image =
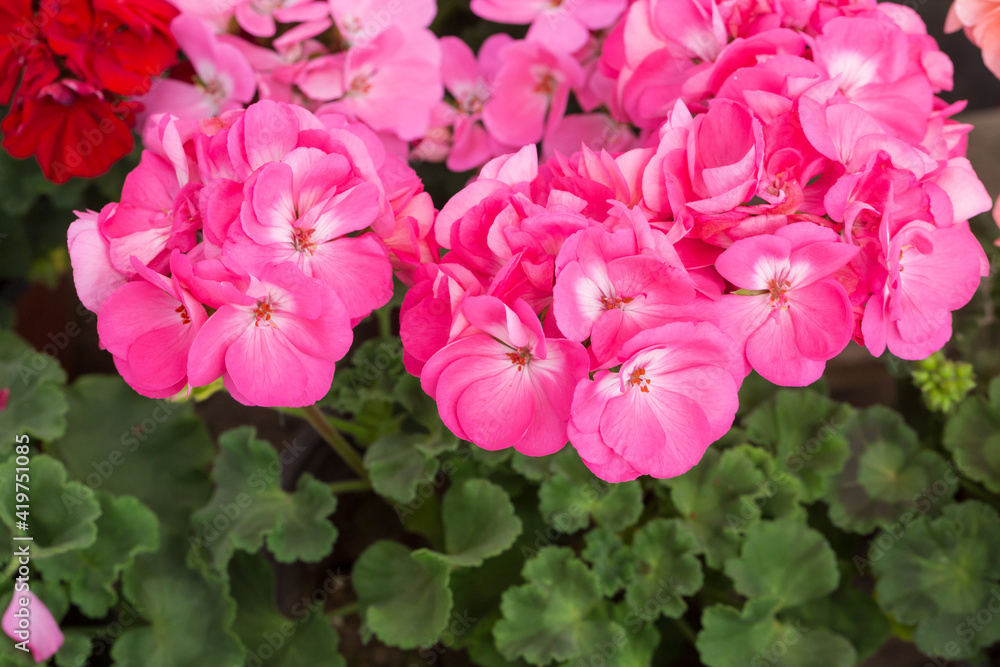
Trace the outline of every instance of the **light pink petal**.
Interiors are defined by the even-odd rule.
[[[771,317],[749,337],[746,348],[747,359],[755,370],[763,377],[771,382],[783,386],[805,386],[814,382],[820,378],[825,368],[825,362],[808,359],[799,352],[796,342],[794,328],[787,310],[777,309],[777,317]]]
[[[840,284],[830,280],[824,280],[789,293],[789,314],[794,328],[795,340],[799,351],[806,357],[816,360],[827,360],[839,354],[850,340],[854,327],[854,315],[846,292]]]
[[[253,310],[224,305],[210,316],[195,338],[189,352],[187,373],[190,384],[195,387],[208,385],[223,375],[226,370],[226,353],[230,346],[245,333],[248,328],[253,328],[254,319]]]
[[[754,290],[767,289],[770,281],[782,275],[788,266],[789,257],[791,252],[791,243],[786,239],[772,235],[762,235],[737,241],[717,258],[715,266],[719,273],[727,280],[740,288]]]
[[[19,636],[19,632],[29,632],[28,646],[36,663],[44,663],[57,653],[64,640],[63,634],[51,613],[43,602],[30,591],[15,592],[2,618],[2,630],[17,643],[27,638]],[[26,618],[19,614],[23,611],[27,618],[26,629],[20,622]]]
[[[311,275],[331,286],[340,298],[349,318],[354,319],[367,316],[372,310],[386,304],[392,296],[392,269],[385,244],[371,233],[356,237],[345,237],[320,245],[313,256],[307,260],[311,271]]]

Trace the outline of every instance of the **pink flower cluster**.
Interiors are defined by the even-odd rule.
[[[950,119],[962,105],[946,106],[935,94],[951,86],[951,67],[915,13],[906,7],[865,1],[636,0],[609,33],[600,67],[614,82],[613,110],[647,132],[650,146],[615,154],[584,149],[567,158],[557,154],[539,167],[533,145],[488,163],[477,178],[443,206],[433,231],[447,255],[418,269],[400,314],[406,365],[437,403],[444,423],[457,435],[489,450],[511,446],[528,455],[550,455],[570,440],[590,469],[608,481],[675,476],[689,469],[732,424],[742,380],[752,370],[778,385],[812,384],[852,339],[878,357],[886,350],[905,359],[921,359],[941,348],[951,337],[951,312],[970,301],[989,265],[966,221],[993,204],[964,156],[967,127]],[[486,0],[474,4],[497,20],[544,21],[530,10],[546,3]],[[606,3],[576,2],[578,12]],[[516,106],[531,110],[527,97]]]
[[[228,391],[244,405],[308,406],[327,394],[337,362],[351,347],[353,326],[391,298],[393,266],[417,265],[436,254],[430,233],[434,210],[415,173],[389,154],[371,130],[334,112],[317,116],[297,106],[263,101],[208,121],[183,120],[170,116],[154,117],[148,126],[140,165],[126,178],[120,202],[109,204],[100,213],[82,212],[69,229],[69,248],[77,290],[83,304],[98,315],[98,334],[124,379],[140,394],[160,398],[222,378]]]

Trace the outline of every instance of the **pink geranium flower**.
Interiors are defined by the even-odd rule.
[[[64,636],[53,616],[44,603],[30,591],[19,592],[15,591],[9,605],[2,618],[2,630],[16,642],[28,641],[27,645],[36,663],[44,663],[57,653],[64,641]],[[26,606],[20,603],[26,599]]]
[[[531,457],[553,454],[566,444],[573,387],[587,376],[589,366],[586,352],[580,344],[563,339],[546,338],[536,315],[525,302],[517,300],[511,308],[495,297],[481,296],[467,298],[462,309],[472,328],[468,335],[447,345],[431,357],[423,368],[421,382],[425,391],[436,400],[443,421],[454,434],[485,449],[494,450],[511,447]]]
[[[551,49],[569,53],[577,51],[587,42],[591,31],[607,28],[624,12],[627,4],[626,0],[573,0],[566,2],[559,0],[471,0],[471,10],[479,16],[494,22],[514,24],[531,24],[527,36],[528,40],[544,43]]]
[[[187,374],[192,387],[209,384],[221,376],[228,391],[239,401],[248,405],[298,407],[312,405],[328,392],[334,375],[335,363],[346,354],[354,337],[343,305],[332,288],[316,279],[307,277],[290,262],[259,268],[242,298],[222,306],[210,316],[193,341],[188,359]]]
[[[805,221],[782,227],[770,235],[762,235],[737,241],[717,258],[715,267],[723,277],[740,289],[740,293],[723,296],[719,311],[723,321],[723,329],[731,333],[745,353],[748,364],[767,380],[783,386],[805,386],[819,379],[825,367],[825,361],[837,355],[849,342],[853,329],[853,314],[845,288],[831,277],[855,256],[859,247],[842,242],[833,231]]]
[[[585,379],[576,386],[569,429],[570,439],[586,465],[599,477],[610,482],[628,481],[644,474],[660,478],[674,477],[687,471],[701,459],[708,446],[728,431],[736,414],[739,387],[743,378],[742,367],[732,341],[715,326],[703,322],[669,324],[639,333],[624,346],[619,356],[621,367],[618,372],[599,371],[592,380]]]

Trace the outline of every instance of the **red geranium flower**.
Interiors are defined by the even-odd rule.
[[[116,161],[131,152],[134,144],[128,121],[134,109],[123,103],[111,104],[98,89],[76,81],[63,80],[44,87],[37,96],[17,99],[2,124],[3,146],[12,156],[24,159],[34,154],[47,179],[60,184],[74,176],[90,178],[104,173]]]
[[[0,4],[0,34],[7,35],[7,39],[0,39],[0,104],[8,104],[19,78],[20,61],[33,35],[37,35],[37,29],[31,24],[32,12],[30,0],[10,0]]]

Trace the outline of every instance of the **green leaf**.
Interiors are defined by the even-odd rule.
[[[66,430],[66,415],[68,408],[62,385],[66,382],[66,375],[55,358],[34,349],[14,333],[7,330],[0,330],[0,390],[10,390],[5,410],[0,411],[0,454],[10,452],[15,442],[15,436],[26,434],[45,441],[60,437]],[[58,331],[57,340],[64,335],[68,344],[70,334]]]
[[[158,553],[138,555],[134,566],[123,575],[123,597],[132,603],[149,625],[129,627],[113,645],[111,652],[116,667],[189,667],[193,665],[211,665],[215,667],[243,667],[245,650],[231,629],[237,608],[220,577],[201,567],[196,572],[186,565],[183,544],[180,540],[165,540]]]
[[[248,659],[247,664],[258,667],[346,667],[346,662],[339,652],[340,635],[324,615],[321,603],[309,608],[297,605],[293,610],[295,618],[286,618],[276,607],[276,594],[272,567],[262,556],[239,553],[230,561],[229,579],[233,596],[237,603],[237,614],[234,628],[248,651],[256,660]]]
[[[84,632],[67,629],[64,633],[64,641],[55,656],[56,667],[87,667],[93,648],[90,636]]]
[[[464,481],[453,485],[444,496],[442,512],[445,534],[445,546],[449,561],[460,566],[479,566],[485,559],[501,554],[509,548],[521,533],[522,525],[505,490],[483,478]]]
[[[199,543],[211,551],[214,566],[223,573],[235,549],[254,553],[267,541],[267,546],[279,562],[317,562],[330,553],[337,536],[337,530],[328,519],[336,507],[336,499],[330,488],[307,473],[300,477],[295,494],[286,492],[280,486],[280,461],[277,452],[270,443],[256,439],[256,430],[251,427],[242,427],[225,432],[219,439],[220,453],[212,473],[217,488],[208,504],[193,515],[192,520]]]
[[[373,488],[379,495],[401,503],[409,503],[415,499],[419,485],[432,482],[439,468],[439,461],[417,445],[423,441],[429,440],[432,436],[410,433],[397,432],[380,437],[365,452],[364,463],[369,472]]]
[[[83,613],[92,618],[102,618],[118,600],[114,585],[123,570],[129,567],[137,554],[156,551],[159,543],[159,533],[156,515],[135,498],[126,496],[115,498],[104,492],[97,492],[101,513],[96,522],[97,538],[90,546],[38,560],[35,565],[47,579],[69,583],[70,597]]]
[[[747,532],[739,557],[726,560],[725,573],[733,580],[736,591],[747,597],[772,597],[780,602],[779,609],[793,607],[807,601],[823,597],[837,588],[839,577],[835,553],[821,533],[809,527],[802,519],[787,518],[774,521],[763,521],[751,526]]]
[[[800,619],[806,627],[823,627],[846,637],[854,646],[858,654],[858,659],[863,660],[873,654],[886,640],[890,634],[890,623],[870,594],[865,593],[853,587],[842,574],[842,582],[839,588],[832,594],[819,599],[809,601],[782,614],[793,619]]]
[[[633,538],[632,551],[638,563],[638,573],[626,586],[626,602],[632,610],[638,610],[642,619],[648,622],[654,621],[662,614],[670,618],[680,618],[688,608],[683,597],[695,594],[703,586],[703,576],[701,564],[695,554],[699,551],[699,547],[689,526],[680,520],[656,518],[650,521],[637,531]]]
[[[543,482],[539,490],[540,510],[548,523],[564,533],[573,533],[588,526],[592,517],[598,524],[616,531],[635,525],[642,511],[642,488],[636,481],[610,484],[594,476],[571,447],[565,447],[551,462],[554,474]]]
[[[851,454],[842,471],[834,480],[827,494],[830,520],[845,531],[864,534],[887,522],[897,521],[905,512],[913,510],[928,511],[935,505],[944,505],[951,499],[957,487],[957,478],[952,482],[949,477],[953,477],[945,460],[934,452],[920,447],[916,433],[906,424],[898,413],[881,406],[875,406],[850,416],[844,428],[844,434],[849,444]]]
[[[663,482],[671,489],[671,499],[683,518],[691,527],[696,541],[705,554],[708,565],[719,569],[726,559],[737,554],[743,531],[761,519],[761,506],[752,499],[763,487],[765,480],[755,461],[744,448],[721,451],[710,447],[699,464],[685,474]]]
[[[360,555],[353,568],[352,582],[357,593],[361,614],[367,629],[388,645],[409,649],[433,644],[446,628],[452,606],[452,595],[449,587],[450,567],[447,561],[437,554],[424,550],[412,552],[402,544],[383,540],[372,545]]]
[[[807,390],[781,390],[774,397],[758,407],[743,420],[749,439],[756,443],[767,446],[774,453],[779,471],[794,475],[803,482],[803,500],[808,503],[822,498],[827,492],[830,478],[841,469],[848,456],[848,445],[840,430],[853,410],[846,404],[840,404],[818,393]]]
[[[58,460],[46,455],[38,455],[31,458],[27,467],[29,479],[19,489],[15,479],[16,459],[12,458],[0,466],[0,518],[12,536],[31,536],[30,549],[33,559],[40,559],[72,550],[86,548],[94,542],[97,534],[96,519],[101,513],[100,505],[87,488],[77,482],[67,481],[66,469]],[[16,515],[17,493],[27,493],[29,509],[26,523],[27,531],[16,528],[23,518]],[[64,505],[63,497],[86,496],[78,505]],[[12,553],[16,545],[30,543],[11,541],[12,547],[6,553]]]
[[[509,660],[521,658],[534,665],[544,665],[554,661],[565,661],[582,654],[589,655],[595,637],[608,634],[613,631],[607,608],[603,600],[598,579],[569,549],[561,547],[546,547],[525,564],[522,573],[528,583],[508,589],[501,598],[502,619],[494,625],[494,634],[499,652]]]
[[[591,564],[592,569],[599,580],[602,592],[605,597],[612,597],[634,578],[638,567],[638,563],[630,547],[624,544],[617,534],[608,528],[597,527],[584,534],[585,546],[581,553],[582,558]]]
[[[528,456],[518,452],[514,452],[511,456],[511,466],[513,470],[529,480],[535,482],[540,482],[549,475],[551,465],[551,461],[550,457],[538,456]]]
[[[963,474],[974,480],[982,483],[986,488],[995,493],[1000,493],[1000,376],[990,383],[988,400],[980,396],[973,397],[963,402],[953,416],[948,420],[944,433],[943,442],[946,448],[952,452],[955,462]]]
[[[590,637],[585,649],[577,659],[564,663],[564,667],[588,667],[592,665],[601,665],[605,667],[648,667],[653,664],[653,658],[660,640],[660,634],[652,623],[639,624],[621,605],[614,609],[613,616],[614,621],[596,627],[594,635]]]
[[[763,665],[778,667],[855,667],[858,658],[853,647],[844,637],[820,628],[810,628],[798,620],[787,623],[778,620],[774,614],[780,603],[778,599],[764,597],[748,601],[741,612],[726,605],[714,605],[706,609],[702,617],[703,629],[698,633],[696,645],[703,663],[709,667],[743,667]]]
[[[761,509],[761,518],[770,518],[797,517],[802,519],[806,518],[806,511],[801,503],[804,492],[804,486],[800,479],[779,468],[773,456],[765,449],[748,444],[741,444],[733,448],[743,452],[752,460],[763,477],[763,481],[754,492],[746,498]],[[744,521],[747,527],[752,521]]]
[[[1000,601],[1000,560],[996,556],[1000,551],[1000,516],[990,507],[976,500],[945,506],[942,517],[934,519],[922,515],[905,525],[905,530],[895,535],[885,531],[873,542],[868,555],[877,576],[876,591],[879,604],[900,623],[916,626],[914,637],[918,648],[927,653],[955,658],[972,657],[977,650],[1000,640],[1000,615],[991,611]],[[986,621],[980,613],[984,609],[990,612]]]
[[[117,495],[133,495],[156,513],[164,527],[177,534],[188,534],[190,513],[205,504],[212,490],[207,470],[214,457],[214,447],[203,424],[194,416],[190,405],[149,399],[139,396],[118,377],[104,376],[81,376],[67,391],[69,406],[67,434],[47,447],[48,452],[62,461],[74,478],[84,481],[91,490],[99,489]]]

